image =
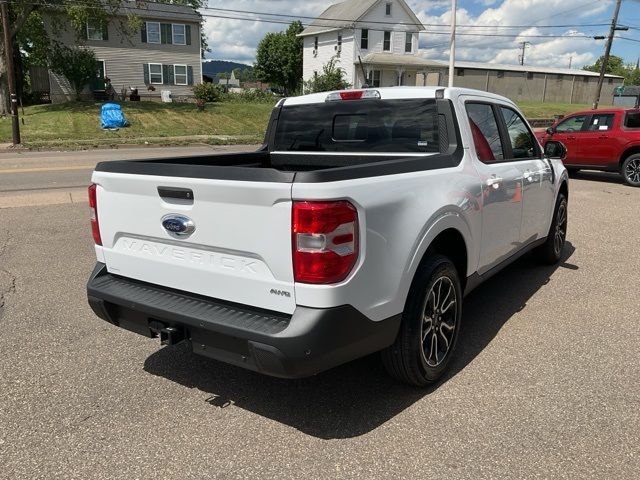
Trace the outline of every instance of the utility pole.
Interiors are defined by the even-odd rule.
[[[571,69],[572,65],[572,56],[570,56],[569,63],[569,64],[568,68]]]
[[[608,63],[610,52],[617,23],[618,16],[621,4],[621,0],[616,0],[616,4],[606,45],[604,57],[601,65],[599,78],[592,108],[597,109],[600,99],[601,92],[605,74]]]
[[[522,52],[519,58],[520,65],[523,66],[524,64],[525,55],[525,51],[527,46],[530,45],[530,42],[526,41],[522,41],[524,42],[520,42],[520,44],[522,47]]]
[[[20,136],[18,113],[18,102],[15,83],[15,75],[13,61],[13,47],[10,29],[10,25],[7,0],[2,0],[0,3],[0,12],[2,19],[2,25],[4,36],[4,46],[5,60],[7,68],[7,76],[10,99],[10,109],[12,121],[12,141],[15,146],[21,143]]]
[[[452,0],[451,21],[450,53],[449,66],[449,70],[448,87],[453,87],[453,81],[455,65],[455,42],[456,20],[457,0]]]

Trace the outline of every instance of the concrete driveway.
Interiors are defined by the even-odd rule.
[[[0,478],[162,478],[189,479],[282,478],[431,478],[440,479],[527,478],[636,478],[640,469],[640,330],[638,230],[639,189],[624,186],[616,176],[583,172],[571,182],[568,242],[563,262],[557,267],[541,267],[528,255],[472,293],[465,302],[464,325],[457,358],[448,377],[433,389],[419,390],[396,384],[386,376],[375,355],[305,380],[289,381],[270,378],[193,355],[186,346],[162,347],[155,341],[118,329],[96,318],[85,303],[85,283],[94,261],[86,204],[38,205],[0,210]]]

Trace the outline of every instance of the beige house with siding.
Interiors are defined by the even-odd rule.
[[[160,98],[162,91],[170,91],[173,98],[192,96],[192,85],[202,82],[200,17],[194,9],[184,6],[150,2],[125,2],[115,18],[104,25],[88,23],[80,33],[70,27],[64,28],[64,18],[61,23],[63,27],[53,27],[56,13],[50,12],[45,16],[45,26],[53,32],[58,41],[69,46],[82,45],[93,50],[98,61],[96,67],[96,79],[87,87],[86,95],[99,96],[104,89],[104,78],[108,78],[118,95],[123,89],[137,88],[141,98],[154,97]],[[73,92],[65,78],[49,71],[49,95],[53,104],[73,99]],[[122,24],[129,15],[140,19],[142,26],[138,31],[123,31]]]

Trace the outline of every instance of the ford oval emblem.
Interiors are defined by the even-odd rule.
[[[170,235],[178,237],[185,237],[191,234],[195,231],[195,223],[188,217],[178,214],[169,214],[162,217],[162,226]]]

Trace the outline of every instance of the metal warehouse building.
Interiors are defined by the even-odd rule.
[[[593,101],[599,77],[599,73],[582,70],[571,69],[469,62],[456,62],[454,86],[478,89],[502,95],[516,101],[548,102],[589,104]],[[417,76],[416,85],[446,86],[448,82],[448,63],[424,59],[424,69]],[[623,77],[606,74],[600,99],[603,104],[613,104],[614,88],[623,84]]]

